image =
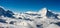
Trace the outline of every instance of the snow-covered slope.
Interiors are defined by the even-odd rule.
[[[28,11],[24,13],[13,13],[13,12],[9,10],[5,11],[4,9],[0,7],[0,28],[4,28],[2,27],[7,28],[7,27],[10,28],[60,28],[60,14],[54,13],[46,8],[42,8],[40,11],[36,12]]]

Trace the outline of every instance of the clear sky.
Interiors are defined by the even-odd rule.
[[[4,8],[7,10],[11,10],[12,11],[19,12],[32,11],[38,11],[42,8],[44,7],[48,8],[48,9],[53,11],[60,12],[60,0],[0,0],[0,6],[6,7]]]

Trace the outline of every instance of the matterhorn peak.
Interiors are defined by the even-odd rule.
[[[47,11],[49,9],[45,8],[42,8],[43,11]]]
[[[57,18],[58,14],[53,13],[52,11],[47,9],[48,8],[41,8],[43,9],[39,11],[38,14],[39,14],[43,17],[47,17],[50,18],[50,17]]]
[[[48,10],[47,8],[43,8],[37,13],[40,14],[43,16],[45,16]]]
[[[42,9],[38,11],[40,12],[47,12],[49,10],[46,8],[42,8]]]

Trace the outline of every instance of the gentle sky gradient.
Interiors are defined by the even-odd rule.
[[[0,6],[1,6],[5,7],[5,10],[9,10],[17,12],[21,12],[32,11],[39,11],[40,9],[45,7],[49,9],[50,10],[58,12],[60,12],[60,0],[0,0]]]

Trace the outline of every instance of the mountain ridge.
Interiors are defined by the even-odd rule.
[[[0,8],[0,24],[3,26],[0,26],[1,27],[7,28],[5,27],[14,28],[53,28],[57,27],[55,28],[60,28],[60,23],[59,25],[60,21],[60,18],[58,18],[58,15],[60,17],[59,15],[60,14],[56,14],[51,11],[50,11],[46,8],[42,8],[40,11],[36,12],[29,11],[25,13],[16,13],[16,14],[9,10],[6,11],[2,8]],[[2,17],[1,18],[1,16],[2,16]],[[3,16],[4,16],[4,17],[3,18]],[[55,27],[53,27],[53,26],[54,26]]]

